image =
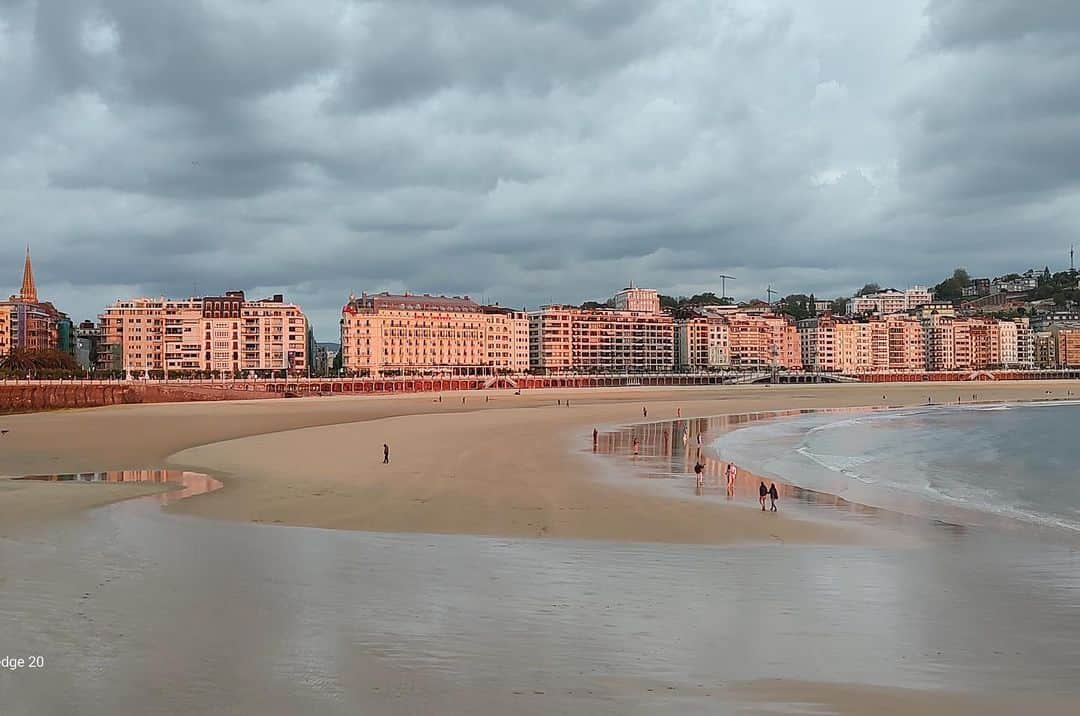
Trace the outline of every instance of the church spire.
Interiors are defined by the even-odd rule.
[[[27,246],[24,268],[21,290],[19,295],[21,300],[32,302],[37,302],[37,296],[36,287],[33,275],[29,246]]]

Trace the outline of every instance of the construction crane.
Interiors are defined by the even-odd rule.
[[[778,292],[771,288],[771,283],[767,288],[767,294],[768,302],[770,306],[773,304],[772,298],[773,294],[777,294]]]
[[[722,284],[722,294],[721,299],[727,299],[726,286],[726,280],[735,280],[735,277],[728,275],[720,274],[718,278],[721,278]]]

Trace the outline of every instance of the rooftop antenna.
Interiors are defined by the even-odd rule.
[[[727,299],[726,290],[726,280],[735,280],[735,277],[729,275],[721,274],[720,273],[719,278],[721,278],[722,284],[722,294],[721,299]]]

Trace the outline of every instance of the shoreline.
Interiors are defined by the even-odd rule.
[[[405,706],[475,713],[738,711],[860,713],[1006,714],[1024,705],[1040,713],[1072,713],[1077,703],[1069,605],[1075,603],[1072,551],[1060,547],[1036,548],[1007,534],[971,533],[911,550],[903,534],[853,519],[806,519],[794,496],[782,497],[778,515],[760,515],[752,494],[725,504],[723,484],[709,482],[704,500],[693,494],[693,477],[645,478],[637,473],[663,472],[667,453],[635,465],[591,450],[591,429],[608,427],[615,447],[626,446],[620,433],[667,434],[673,457],[692,459],[699,426],[775,413],[863,409],[883,393],[876,387],[596,393],[589,402],[571,392],[572,407],[554,404],[564,392],[467,404],[379,398],[325,402],[316,411],[288,401],[112,408],[33,415],[3,424],[18,441],[0,443],[0,473],[55,473],[136,463],[203,472],[223,480],[225,488],[161,506],[97,510],[71,496],[134,497],[141,486],[0,481],[1,553],[13,578],[0,583],[15,642],[58,663],[93,657],[120,680],[64,681],[66,674],[0,674],[29,703],[80,703],[90,689],[119,706],[155,702],[151,687],[180,667],[211,689],[182,696],[194,711],[238,693],[221,669],[235,667],[251,713],[313,703],[303,684],[329,685],[352,707],[397,710]],[[282,674],[277,643],[303,649],[273,701],[256,702]],[[904,408],[923,407],[924,385],[887,393]],[[1042,395],[999,385],[993,398],[1014,403]],[[688,424],[691,452],[684,452],[676,420]],[[275,530],[275,522],[332,530]],[[185,628],[163,633],[161,613]],[[977,630],[967,618],[985,614],[989,627]],[[382,466],[382,442],[391,444],[391,466]],[[158,658],[164,633],[169,658]],[[189,598],[202,584],[204,599]]]
[[[254,401],[123,406],[13,416],[3,421],[12,431],[0,445],[0,471],[8,475],[160,466],[204,472],[224,479],[225,489],[169,509],[219,519],[347,529],[699,543],[772,542],[849,543],[856,538],[843,526],[816,524],[782,512],[766,526],[740,506],[710,504],[687,497],[641,494],[628,479],[615,488],[594,478],[595,466],[575,452],[575,443],[587,449],[592,426],[638,424],[643,404],[653,421],[746,413],[925,404],[930,385],[844,385],[732,386],[709,388],[610,388],[532,391],[517,397],[510,390],[483,395],[467,393],[402,397],[327,398],[320,401]],[[980,385],[980,397],[990,400],[1043,400],[1047,391],[1064,394],[1069,383],[1023,383]],[[970,384],[933,385],[938,403],[971,388]],[[0,517],[15,519],[20,511],[15,498],[0,491]],[[84,505],[58,501],[37,518],[82,510]],[[391,443],[392,465],[381,466],[381,443]]]

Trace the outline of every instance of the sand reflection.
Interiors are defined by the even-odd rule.
[[[206,474],[188,471],[164,469],[140,469],[136,470],[119,470],[22,476],[13,479],[52,482],[125,483],[153,483],[175,485],[175,488],[148,498],[157,500],[162,504],[166,504],[197,495],[214,491],[222,487],[222,483]]]

